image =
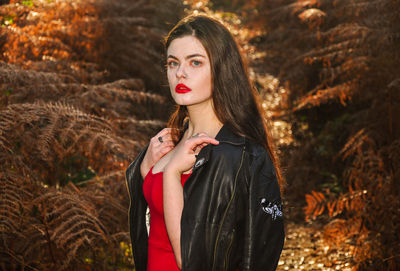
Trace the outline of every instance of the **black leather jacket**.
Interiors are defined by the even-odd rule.
[[[224,125],[216,136],[219,141],[219,145],[208,145],[201,150],[197,157],[192,173],[184,185],[184,205],[181,221],[181,244],[182,270],[186,271],[225,270],[275,270],[283,247],[284,239],[284,232],[280,192],[273,165],[268,154],[262,147],[234,134]],[[147,204],[143,194],[143,179],[140,173],[140,165],[147,150],[146,146],[126,171],[127,184],[131,201],[129,211],[129,224],[136,271],[146,271],[147,262],[148,238],[145,219]]]

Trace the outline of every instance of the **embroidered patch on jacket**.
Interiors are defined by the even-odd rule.
[[[262,210],[268,214],[269,214],[272,216],[272,220],[276,220],[277,217],[282,217],[283,215],[282,210],[282,206],[280,203],[270,202],[265,198],[262,198],[260,203],[262,207]]]

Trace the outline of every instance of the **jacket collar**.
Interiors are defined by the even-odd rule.
[[[217,140],[221,143],[226,143],[234,145],[244,145],[245,143],[245,137],[236,135],[228,128],[226,124],[224,124],[221,128],[217,134],[215,138]],[[199,153],[196,158],[196,161],[193,167],[194,171],[195,170],[202,166],[209,161],[212,148],[211,144],[209,145],[204,147]]]
[[[216,136],[215,139],[221,142],[228,143],[236,145],[240,145],[245,144],[245,138],[244,136],[240,136],[232,132],[233,131],[229,128],[228,128],[227,124],[223,124]],[[188,123],[187,121],[184,125],[184,132],[188,127]]]
[[[236,145],[240,145],[245,144],[245,137],[237,135],[230,130],[226,124],[224,124],[219,131],[216,136],[215,139],[221,142],[228,143]]]

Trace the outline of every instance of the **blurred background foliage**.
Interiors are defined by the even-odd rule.
[[[34,0],[26,1],[0,1],[0,270],[129,270],[133,267],[127,221],[128,195],[126,191],[124,171],[148,139],[164,126],[172,107],[164,72],[162,38],[175,23],[187,13],[204,12],[222,20],[234,34],[247,61],[252,82],[259,91],[268,117],[287,182],[284,193],[287,221],[291,223],[311,225],[328,247],[349,252],[347,260],[353,270],[397,270],[400,265],[400,242],[398,232],[400,221],[399,177],[400,153],[400,16],[400,0],[360,1],[328,0],[219,0],[189,1],[167,0],[130,1],[124,0]],[[285,254],[278,269],[284,270]],[[321,270],[335,267],[327,263]]]

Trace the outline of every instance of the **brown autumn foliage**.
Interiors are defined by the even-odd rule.
[[[123,170],[150,136],[164,125],[167,97],[161,62],[161,37],[181,15],[181,1],[152,1],[48,0],[16,1],[0,7],[0,270],[105,270],[130,268],[127,226],[126,216],[128,201],[124,181]],[[288,156],[286,175],[288,183],[285,195],[300,206],[306,200],[305,214],[307,219],[322,219],[327,222],[324,232],[327,241],[340,247],[345,243],[353,247],[355,270],[396,270],[400,265],[398,228],[400,203],[399,194],[400,135],[399,110],[400,97],[399,58],[400,1],[290,0],[213,1],[217,7],[230,5],[248,15],[247,26],[260,28],[266,33],[250,41],[267,54],[260,62],[265,71],[277,76],[289,94],[281,105],[284,113],[274,117],[288,117],[293,123],[293,134],[297,142]]]
[[[125,0],[109,1],[96,0],[82,1],[77,0],[39,1],[13,1],[0,7],[0,239],[0,270],[125,270],[133,266],[130,255],[127,210],[129,203],[125,185],[124,170],[151,135],[165,125],[166,112],[169,108],[162,68],[162,36],[181,17],[183,9],[181,2],[172,0],[130,1]]]
[[[400,67],[400,2],[390,0],[370,1],[354,0],[350,1],[340,0],[331,1],[325,0],[268,0],[262,1],[250,1],[244,6],[252,19],[247,22],[250,27],[264,28],[265,34],[254,38],[251,42],[267,53],[261,61],[266,71],[277,76],[289,94],[281,105],[283,114],[274,117],[286,117],[293,122],[293,134],[297,142],[288,156],[286,176],[288,183],[286,194],[300,208],[306,193],[305,219],[321,218],[328,222],[325,228],[326,240],[339,246],[351,245],[355,270],[398,270],[400,266],[400,239],[398,232],[400,225],[400,208],[399,187],[400,173]]]

